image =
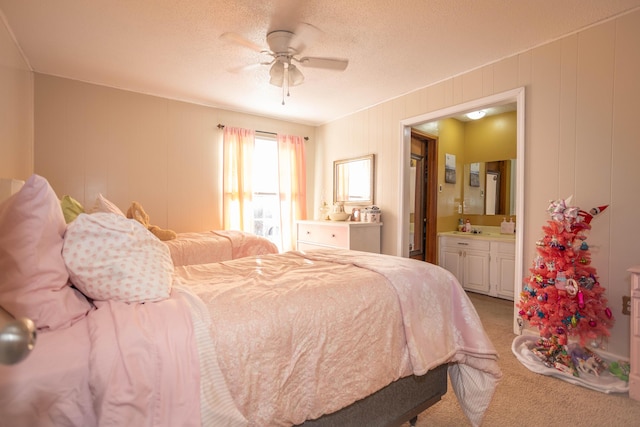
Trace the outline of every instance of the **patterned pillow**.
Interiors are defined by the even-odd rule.
[[[168,298],[170,294],[174,267],[167,246],[155,237],[140,223],[112,213],[97,213],[89,215],[82,214],[73,222],[68,225],[62,252],[72,283],[87,296],[95,300],[114,300],[132,303],[157,301]]]
[[[100,193],[99,193],[96,198],[94,205],[90,213],[97,213],[101,212],[106,213],[113,213],[125,217],[125,215],[114,203],[107,199]]]
[[[69,285],[69,276],[61,254],[66,225],[58,198],[46,179],[37,175],[32,175],[18,192],[0,204],[0,305],[14,316],[30,318],[39,329],[55,330],[67,327],[85,316],[93,307],[80,292]]]

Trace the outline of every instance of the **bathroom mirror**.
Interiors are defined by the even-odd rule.
[[[516,159],[505,159],[492,161],[468,163],[464,165],[463,208],[463,213],[469,215],[500,215],[515,216],[515,193]]]
[[[368,154],[370,155],[347,159],[334,161],[334,180],[333,203],[342,202],[347,205],[370,205],[374,204],[374,182],[375,154]]]

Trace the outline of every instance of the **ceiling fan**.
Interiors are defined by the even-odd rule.
[[[284,106],[284,94],[289,95],[289,88],[304,83],[304,76],[295,64],[299,64],[304,67],[326,69],[340,71],[345,70],[349,63],[348,59],[323,57],[301,57],[303,50],[316,39],[320,32],[315,26],[305,23],[299,25],[295,32],[284,30],[278,30],[270,31],[266,37],[268,48],[264,48],[236,33],[230,32],[223,33],[220,37],[225,40],[248,48],[258,52],[272,57],[270,61],[261,62],[257,65],[271,65],[269,72],[270,78],[269,83],[283,88],[283,98],[282,102]]]

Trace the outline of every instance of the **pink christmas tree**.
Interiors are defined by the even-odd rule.
[[[560,345],[566,345],[571,337],[579,337],[580,345],[603,336],[608,336],[614,320],[605,295],[605,289],[599,282],[595,267],[591,267],[591,258],[586,236],[591,227],[590,220],[608,206],[596,207],[589,212],[582,211],[576,207],[567,207],[568,201],[560,200],[551,203],[548,209],[551,218],[543,228],[544,237],[537,242],[537,255],[530,270],[531,275],[525,279],[525,286],[520,296],[519,313],[521,317],[539,329],[540,336]]]

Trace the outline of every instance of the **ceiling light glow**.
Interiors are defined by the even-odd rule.
[[[481,110],[477,111],[471,112],[467,114],[467,117],[473,120],[477,120],[485,116],[486,112],[484,110]]]

